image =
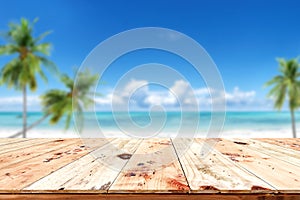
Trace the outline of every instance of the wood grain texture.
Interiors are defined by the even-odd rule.
[[[32,147],[33,145],[42,144],[46,143],[50,141],[54,140],[56,139],[46,139],[42,138],[44,139],[27,139],[24,141],[21,140],[17,142],[10,143],[5,145],[1,145],[0,148],[0,157],[1,155],[1,154],[6,153],[12,151],[21,150],[23,149]]]
[[[241,142],[247,144],[247,148],[249,148],[262,153],[266,154],[270,156],[281,160],[300,167],[300,155],[299,151],[294,150],[290,148],[287,148],[280,146],[264,142],[260,141],[262,140],[246,139],[231,139],[229,140]]]
[[[184,139],[178,140],[178,139],[173,142],[176,150],[179,152],[181,151],[185,153],[180,153],[179,159],[181,163],[190,187],[193,193],[206,193],[209,191],[213,193],[217,193],[244,192],[246,191],[255,193],[256,192],[271,192],[275,190],[274,188],[252,174],[237,165],[232,161],[224,156],[213,148],[204,155],[200,152],[205,148],[205,143],[203,139],[198,139],[191,144],[190,139]],[[262,191],[261,188],[265,188]]]
[[[264,138],[260,139],[256,139],[262,141],[272,144],[273,144],[284,147],[286,148],[295,150],[300,151],[300,139],[296,138],[293,139],[289,138],[278,138],[274,139],[268,138]]]
[[[151,139],[143,141],[135,153],[131,158],[115,181],[109,189],[109,193],[132,192],[138,192],[153,193],[158,192],[162,193],[179,192],[188,192],[189,188],[177,157],[170,139]]]
[[[69,145],[65,142],[57,143],[58,149],[41,155],[40,155],[29,160],[22,161],[4,168],[1,168],[0,173],[0,189],[10,188],[17,190],[21,189],[39,179],[47,175],[73,161],[78,159],[83,156],[89,153],[89,149],[83,145],[82,141],[77,139],[68,139],[68,141],[74,140],[76,144]],[[99,140],[98,148],[107,142],[104,140]],[[44,147],[47,148],[47,146]]]
[[[123,159],[117,156],[119,155],[126,154],[132,154],[136,149],[140,143],[141,140],[135,139],[116,139],[111,141],[107,144],[93,151],[89,154],[71,163],[36,182],[29,186],[24,189],[29,190],[94,190],[106,192],[110,185],[114,180],[120,172],[124,165],[127,163],[128,159]]]
[[[300,172],[300,167],[296,166],[289,163],[268,155],[264,153],[264,151],[259,152],[254,150],[247,147],[248,145],[243,143],[237,142],[221,139],[215,146],[216,149],[240,166],[247,170],[271,185],[281,192],[293,192],[299,190],[300,186],[300,180],[299,182]]]
[[[9,168],[9,166],[13,165],[17,165],[17,164],[41,155],[47,153],[49,153],[56,150],[61,148],[61,144],[63,141],[63,145],[67,146],[72,145],[74,145],[79,141],[75,140],[66,140],[68,141],[60,140],[49,140],[44,143],[40,143],[32,145],[30,148],[25,148],[21,150],[19,149],[1,154],[0,163],[0,165],[2,169]],[[44,147],[46,146],[47,148]]]
[[[226,199],[279,199],[300,200],[300,155],[298,149],[299,139],[179,139],[160,138],[142,139],[106,139],[18,139],[14,140],[8,139],[0,139],[0,199],[82,199],[115,199],[119,198],[130,199]]]
[[[14,143],[23,142],[31,139],[25,138],[1,138],[0,141],[0,146],[7,145]]]

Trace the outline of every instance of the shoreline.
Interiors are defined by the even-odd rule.
[[[167,137],[172,138],[179,137],[202,138],[206,138],[210,137],[215,138],[292,138],[292,133],[290,129],[286,129],[268,130],[269,129],[261,130],[239,129],[233,129],[231,130],[224,130],[219,134],[211,133],[209,134],[205,131],[194,134],[178,134],[175,132],[162,132],[158,134],[150,136],[145,136],[142,138],[152,138],[150,137],[165,138]],[[53,129],[34,129],[27,132],[27,138],[79,138],[81,137],[75,130]],[[100,130],[91,130],[87,132],[89,137],[112,138],[123,138],[138,137],[135,135],[127,135],[119,131],[111,130],[104,130],[102,134],[96,132]],[[0,138],[6,138],[21,130],[19,129],[5,128],[0,129]]]

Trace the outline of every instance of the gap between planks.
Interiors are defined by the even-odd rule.
[[[244,168],[255,175],[271,185],[276,188],[279,192],[283,192],[285,193],[299,191],[300,183],[297,178],[299,178],[300,168],[287,162],[281,160],[270,156],[265,154],[246,147],[247,145],[241,143],[237,143],[233,141],[221,139],[216,145],[215,148],[223,154],[233,161],[238,165]]]
[[[249,193],[257,193],[261,192],[270,193],[276,191],[275,188],[255,176],[244,169],[240,167],[217,151],[209,146],[204,139],[195,140],[187,139],[182,139],[178,141],[178,140],[173,142],[179,156],[179,159],[181,163],[187,179],[191,188],[191,193],[205,193],[209,192],[214,193],[225,193],[238,192],[242,193],[246,191]],[[261,190],[258,186],[261,188],[269,188],[269,191]]]
[[[236,166],[239,166],[249,172],[266,182],[265,180],[269,180],[267,179],[262,179],[260,175],[261,173],[256,174],[257,170],[253,170],[253,166],[249,168],[247,164],[248,162],[247,158],[239,158],[241,157],[234,158],[229,155],[226,155],[227,148],[225,152],[224,151],[224,147],[223,149],[219,146],[220,147],[216,146],[219,148],[217,152],[220,154],[219,159],[223,160],[225,162],[229,161],[229,163],[233,163],[235,167]],[[184,180],[179,180],[183,182],[180,183],[186,183],[187,188],[191,188],[190,187],[188,179],[188,176],[184,169],[184,162],[181,161],[181,156],[177,155],[180,150],[179,148],[178,150],[174,144],[173,140],[169,139],[167,139],[171,141],[170,145],[172,146],[174,152],[169,155],[173,154],[173,158],[176,158],[178,162],[179,166],[175,165],[177,169],[182,170],[183,177],[185,178],[185,182]],[[106,187],[109,187],[105,190],[107,191],[111,185],[114,185],[117,180],[118,177],[122,176],[121,173],[124,170],[128,172],[132,169],[132,166],[134,166],[139,163],[137,163],[138,159],[134,160],[136,161],[131,161],[131,159],[128,159],[122,169],[119,172],[111,182],[112,183]],[[266,155],[266,154],[267,153],[260,152],[254,149],[243,147],[246,153],[248,152],[252,153],[257,156],[262,161],[268,162],[267,161],[269,157],[275,159],[274,156]],[[232,141],[228,141],[224,140],[225,141],[222,141],[229,145],[226,146],[232,147],[235,152],[238,146],[239,148],[239,146]],[[171,188],[170,192],[173,188],[168,186],[167,189],[165,188],[161,191],[167,191]],[[279,191],[286,192],[293,192],[293,190],[288,191],[281,188],[281,190]],[[196,142],[200,143],[199,142],[199,141],[203,142],[202,139],[196,139]],[[132,157],[134,158],[135,154],[136,154],[134,150]],[[135,150],[139,149],[144,150],[140,146]],[[56,169],[58,170],[63,169],[65,166],[60,167],[62,168]],[[284,166],[290,166],[290,163],[289,163]],[[132,164],[131,166],[127,163],[131,162]],[[283,160],[279,160],[282,161],[279,163],[281,163],[285,162]],[[76,160],[75,160],[71,162],[73,164]],[[295,192],[299,192],[299,190],[295,190]],[[126,190],[124,190],[124,192],[129,192]],[[265,155],[266,156],[262,156],[262,154],[265,154]],[[146,158],[142,157],[140,158],[144,159]],[[231,160],[233,159],[231,158],[235,159],[237,160]],[[272,185],[272,180],[270,184]],[[172,150],[170,151],[167,152],[172,152]],[[162,192],[160,191],[155,191],[158,192]],[[240,147],[242,146],[244,145],[240,145]],[[191,151],[191,153],[195,153],[193,152]],[[77,185],[78,187],[81,185]],[[227,192],[231,192],[233,191],[229,191]],[[162,144],[164,143],[163,141]],[[79,158],[80,159],[83,157]],[[69,164],[65,165],[69,165],[70,163]]]
[[[134,153],[136,148],[139,146],[141,140],[127,139],[114,139],[105,145],[93,151],[92,154],[89,154],[65,166],[25,188],[27,190],[39,190],[44,189],[57,190],[61,189],[66,190],[96,190],[102,193],[106,193],[111,184],[115,179],[119,173],[120,168],[127,163],[129,158],[126,157]],[[62,175],[65,179],[61,179]],[[122,155],[126,156],[123,158]]]

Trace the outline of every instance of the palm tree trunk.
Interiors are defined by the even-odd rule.
[[[26,131],[30,130],[41,123],[42,122],[50,115],[48,114],[45,115],[40,119],[35,122],[26,128]],[[14,135],[9,136],[9,138],[14,138],[20,135],[22,135],[24,130],[23,130],[19,132],[14,134]]]
[[[292,109],[290,109],[291,116],[292,126],[293,138],[296,138],[296,128],[295,121],[294,110]]]
[[[26,86],[23,86],[23,138],[26,138],[27,120],[27,95]]]

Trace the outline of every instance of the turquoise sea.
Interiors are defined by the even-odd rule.
[[[112,112],[99,112],[95,113],[89,113],[85,114],[84,128],[90,130],[98,130],[100,126],[102,131],[110,133],[126,131],[139,132],[139,134],[143,134],[144,130],[172,133],[182,129],[187,134],[190,132],[206,132],[212,123],[211,120],[212,114],[208,112],[203,112],[199,113],[191,112],[179,113],[181,112],[153,113],[149,114],[148,112],[132,112],[128,114],[125,112],[110,113]],[[225,117],[224,126],[221,124],[217,124],[217,126],[223,126],[222,131],[226,135],[238,136],[242,134],[249,134],[253,132],[260,133],[270,134],[265,137],[271,137],[274,132],[287,132],[284,134],[290,133],[290,113],[286,111],[284,112],[227,112]],[[22,112],[0,112],[0,133],[9,130],[20,130],[22,126]],[[32,130],[40,131],[41,130],[55,131],[64,130],[65,125],[63,120],[55,125],[50,125],[47,120]],[[38,112],[28,112],[28,124],[31,124],[42,117],[42,113]],[[297,124],[298,128],[300,124],[300,112],[296,113]],[[99,123],[91,123],[95,118]],[[74,122],[71,126],[70,130],[74,130]],[[198,121],[199,123],[197,127],[195,125]],[[286,135],[286,137],[290,137],[290,135]]]

